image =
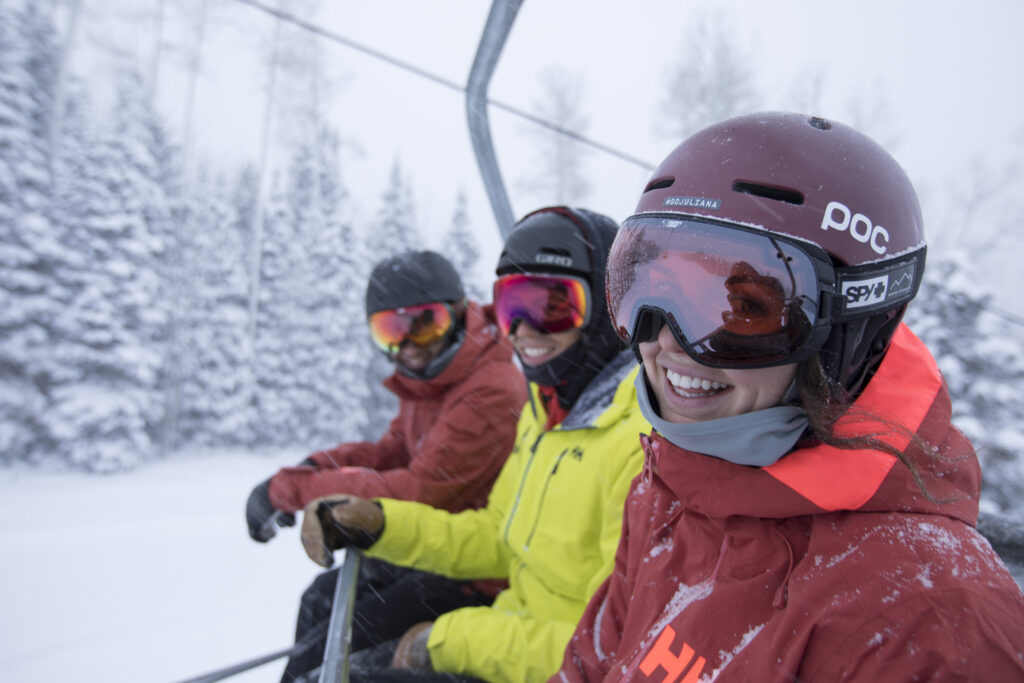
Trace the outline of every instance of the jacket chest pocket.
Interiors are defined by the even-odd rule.
[[[511,527],[510,541],[515,542],[517,552],[530,553],[554,551],[563,556],[567,547],[578,545],[589,529],[601,519],[593,519],[594,496],[601,496],[595,488],[596,475],[583,461],[583,450],[576,444],[558,450],[555,456],[536,466],[529,476],[528,489],[530,494],[524,498]]]

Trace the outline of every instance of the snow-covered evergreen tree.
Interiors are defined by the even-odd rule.
[[[33,3],[23,7],[0,6],[0,463],[29,458],[47,445],[43,419],[48,401],[44,381],[40,376],[40,361],[50,334],[49,323],[59,306],[60,295],[54,276],[54,264],[66,252],[57,239],[49,213],[50,184],[47,136],[58,53],[54,28]]]
[[[400,161],[396,157],[390,173],[388,185],[383,193],[376,221],[366,235],[366,243],[371,260],[375,263],[401,251],[421,248],[422,241],[416,218],[415,203],[411,184],[403,174]]]
[[[188,290],[181,292],[186,304],[181,320],[181,357],[187,370],[182,374],[181,409],[178,427],[181,446],[220,447],[248,443],[248,397],[244,386],[249,360],[246,340],[248,316],[248,290],[246,242],[248,223],[241,221],[229,184],[223,177],[211,178],[203,171],[195,185],[194,207],[188,224],[188,242],[182,259],[188,266]],[[242,172],[238,191],[247,194],[244,184],[253,180],[251,173]]]
[[[442,251],[451,262],[462,279],[467,296],[472,300],[485,303],[490,301],[491,292],[481,284],[480,272],[480,250],[472,233],[469,228],[470,224],[465,193],[460,191],[456,199],[456,204],[449,229],[443,236]],[[493,279],[488,271],[486,280],[489,284]]]
[[[1024,450],[1024,439],[1020,427],[1024,420],[1024,349],[1016,323],[990,309],[991,295],[979,285],[981,281],[961,252],[948,252],[943,256],[930,259],[921,291],[908,308],[906,322],[926,343],[935,357],[949,387],[953,403],[953,421],[971,439],[983,465],[983,507],[1011,514],[1024,514],[1024,475],[1020,455]]]
[[[382,196],[377,220],[365,236],[370,267],[392,255],[408,250],[424,248],[415,215],[415,204],[411,185],[403,175],[400,163],[396,158],[389,176],[389,182]],[[378,438],[385,430],[397,411],[398,405],[396,397],[382,386],[381,381],[393,372],[394,366],[382,353],[375,352],[370,355],[366,377],[368,395],[366,403],[369,417],[369,424],[366,435],[368,439]],[[365,292],[366,284],[365,278],[361,289]]]
[[[306,355],[308,341],[299,339],[306,331],[300,329],[301,319],[297,294],[301,286],[299,244],[300,238],[296,233],[296,219],[287,200],[287,189],[276,177],[264,215],[259,296],[253,364],[255,387],[253,398],[254,411],[252,429],[257,443],[276,446],[298,438],[292,404],[295,397],[289,395],[293,381],[288,376],[293,366]],[[292,348],[293,340],[304,348]]]
[[[362,296],[365,286],[365,272],[353,237],[347,195],[340,177],[337,136],[322,128],[318,137],[296,147],[286,174],[272,195],[265,223],[263,267],[256,352],[257,389],[255,430],[259,443],[315,447],[360,438],[366,426],[364,382],[352,380],[363,374],[367,359],[365,324]]]
[[[322,127],[313,147],[317,155],[315,188],[318,194],[314,206],[318,215],[310,216],[307,255],[312,282],[308,291],[308,304],[316,322],[320,343],[319,372],[312,372],[311,381],[316,388],[317,399],[311,408],[309,417],[318,441],[324,443],[358,440],[367,432],[369,422],[365,407],[367,395],[364,382],[355,380],[364,375],[372,350],[367,342],[364,293],[369,268],[362,246],[355,236],[348,193],[343,184],[339,156],[341,142],[334,131]]]
[[[75,465],[101,471],[127,467],[155,454],[154,441],[164,414],[160,390],[171,295],[161,278],[160,261],[167,249],[160,235],[170,233],[171,209],[164,184],[170,172],[161,163],[170,157],[155,114],[148,106],[137,76],[126,74],[114,110],[93,144],[80,143],[75,153],[59,163],[60,191],[54,214],[62,229],[62,240],[81,258],[67,266],[59,276],[73,291],[65,307],[56,318],[49,351],[54,361],[49,394],[51,402],[47,423],[59,457]]]

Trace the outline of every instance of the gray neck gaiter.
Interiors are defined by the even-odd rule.
[[[636,394],[643,415],[661,435],[674,445],[689,451],[719,458],[741,465],[764,467],[773,464],[792,449],[809,424],[805,411],[798,406],[782,405],[729,417],[693,423],[673,423],[662,419],[653,406],[645,373],[642,366],[636,380]]]

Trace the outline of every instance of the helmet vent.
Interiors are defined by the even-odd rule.
[[[796,205],[802,205],[804,202],[804,197],[802,193],[795,190],[770,186],[742,181],[734,181],[732,188],[735,192],[752,195]]]
[[[648,183],[643,192],[646,193],[655,190],[668,188],[674,184],[674,177],[669,176],[654,179]]]

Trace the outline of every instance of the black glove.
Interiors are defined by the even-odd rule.
[[[271,503],[269,498],[270,478],[255,487],[249,496],[246,506],[246,518],[248,526],[249,534],[253,540],[263,543],[267,542],[276,535],[276,526],[295,526],[295,514],[278,511]]]

